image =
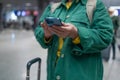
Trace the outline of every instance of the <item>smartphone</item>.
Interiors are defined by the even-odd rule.
[[[48,26],[50,26],[50,27],[55,25],[56,26],[62,26],[62,23],[60,18],[50,17],[46,17],[45,20]]]

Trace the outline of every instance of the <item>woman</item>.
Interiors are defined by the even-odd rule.
[[[35,35],[37,40],[43,48],[47,48],[48,50],[47,63],[47,80],[102,80],[103,76],[103,66],[101,56],[101,50],[107,47],[110,43],[112,39],[113,31],[112,23],[108,13],[103,4],[101,0],[97,0],[96,7],[94,11],[93,16],[92,23],[89,21],[86,10],[86,6],[87,0],[62,0],[60,5],[56,8],[54,12],[51,12],[51,4],[46,8],[43,14],[40,19],[41,25],[38,26],[35,31]],[[57,26],[55,25],[51,27],[46,24],[45,19],[47,17],[53,17],[60,18],[62,21],[62,26]]]

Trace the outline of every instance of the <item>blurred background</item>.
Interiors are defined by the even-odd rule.
[[[46,80],[46,61],[47,51],[44,49],[42,49],[35,39],[34,34],[34,29],[35,29],[38,22],[39,18],[41,15],[46,6],[50,3],[58,0],[0,0],[0,80],[25,80],[26,74],[26,65],[28,61],[34,58],[39,57],[42,59],[41,74],[41,80]],[[111,48],[108,49],[106,53],[107,54],[103,55],[104,70],[104,80],[120,80],[120,50],[119,52],[120,44],[120,28],[118,28],[116,35],[116,44],[115,42],[116,58],[114,59],[112,59],[113,49]],[[114,13],[115,16],[120,17],[120,0],[102,0],[106,7],[106,9],[107,9],[111,8],[115,10]],[[30,77],[31,75],[31,80],[37,80],[37,64],[36,64],[31,67],[31,72]]]

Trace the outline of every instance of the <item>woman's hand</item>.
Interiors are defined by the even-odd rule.
[[[78,35],[77,28],[72,24],[68,23],[64,24],[66,23],[61,23],[64,25],[62,26],[55,26],[49,27],[50,32],[51,32],[59,36],[60,37],[64,38],[69,37],[73,39],[75,39]]]
[[[49,27],[49,25],[48,27],[45,21],[40,24],[43,29],[44,29],[44,33],[45,39],[50,39],[48,38],[52,37],[53,34],[50,32]]]

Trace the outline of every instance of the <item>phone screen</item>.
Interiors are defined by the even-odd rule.
[[[46,17],[45,20],[48,26],[50,26],[50,27],[54,25],[57,26],[62,26],[62,23],[60,18],[50,17]]]

